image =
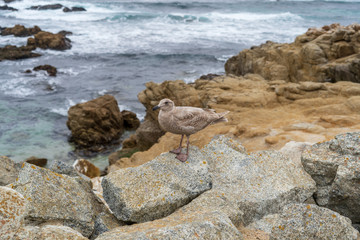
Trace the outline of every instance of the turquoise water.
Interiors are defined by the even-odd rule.
[[[37,50],[43,57],[16,61],[0,61],[0,155],[6,155],[17,161],[21,161],[30,156],[45,157],[50,160],[61,159],[71,162],[77,157],[68,141],[70,133],[66,126],[68,108],[77,103],[87,101],[105,94],[116,96],[121,110],[126,109],[137,113],[140,119],[145,115],[144,108],[137,100],[137,94],[144,89],[144,83],[149,81],[160,82],[167,80],[182,79],[189,83],[204,74],[213,73],[223,74],[225,61],[243,49],[263,43],[268,40],[279,42],[292,42],[296,36],[305,32],[310,27],[318,27],[336,22],[346,25],[360,21],[360,1],[354,1],[202,1],[71,1],[37,1],[23,0],[7,4],[20,10],[16,12],[0,11],[0,27],[9,27],[20,24],[30,27],[37,25],[44,30],[54,32],[64,30],[71,31],[72,49],[65,51]],[[31,5],[58,3],[68,7],[79,6],[86,8],[86,12],[65,13],[60,10],[36,11],[28,9]],[[50,77],[42,72],[27,74],[23,71],[43,64],[50,64],[58,68],[58,77]],[[21,46],[26,43],[27,38],[16,38],[12,36],[0,37],[0,47],[10,44]],[[107,163],[107,155],[90,159],[98,166],[105,167]],[[49,91],[49,85],[53,90]]]

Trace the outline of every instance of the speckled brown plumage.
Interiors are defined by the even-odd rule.
[[[213,109],[206,109],[191,107],[176,107],[173,101],[169,99],[162,99],[158,105],[153,108],[153,110],[160,108],[158,119],[160,126],[166,131],[176,134],[180,134],[182,136],[179,148],[171,151],[173,153],[177,154],[177,158],[181,161],[186,161],[188,154],[189,136],[205,128],[209,125],[221,122],[227,122],[227,120],[224,116],[229,112],[216,113]],[[187,153],[185,154],[181,153],[181,146],[184,134],[187,136]]]

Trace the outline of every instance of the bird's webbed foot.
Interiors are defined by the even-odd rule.
[[[187,160],[188,156],[189,155],[184,153],[180,153],[175,157],[182,162],[185,162]]]
[[[181,153],[182,148],[180,147],[177,148],[172,150],[171,149],[170,153],[179,154]]]

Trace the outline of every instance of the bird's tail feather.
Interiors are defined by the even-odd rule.
[[[218,119],[212,122],[212,124],[214,124],[222,122],[228,122],[227,118],[224,116],[230,112],[228,111],[225,112],[219,113],[216,114],[220,117]]]

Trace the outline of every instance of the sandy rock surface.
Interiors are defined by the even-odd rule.
[[[304,82],[300,83],[290,83],[283,81],[268,81],[256,74],[250,74],[243,76],[219,76],[210,81],[199,79],[194,84],[186,85],[191,95],[187,99],[186,105],[208,107],[214,109],[218,112],[231,111],[227,116],[229,122],[210,126],[190,137],[190,143],[201,148],[208,143],[214,135],[225,134],[236,136],[248,151],[272,149],[280,150],[288,141],[316,143],[329,140],[339,133],[351,132],[360,130],[360,88],[359,84],[351,82],[323,83]],[[154,145],[144,152],[135,152],[130,158],[112,159],[111,163],[115,163],[115,169],[137,166],[151,160],[161,153],[176,148],[180,140],[180,136],[168,133],[159,138],[158,130],[148,138],[148,146]],[[172,85],[174,89],[182,87],[184,83],[180,80],[169,83],[155,84],[140,94],[141,98],[150,98],[145,103],[146,108],[149,109],[158,103],[158,99],[165,97],[168,95],[159,96],[154,92],[170,91],[168,85]],[[142,124],[158,126],[157,120],[148,120]],[[131,147],[136,148],[136,136]],[[148,115],[154,114],[153,110],[147,110]],[[181,101],[175,101],[175,105],[181,105]],[[175,95],[179,93],[174,90],[173,94]],[[142,135],[143,140],[146,135]]]

